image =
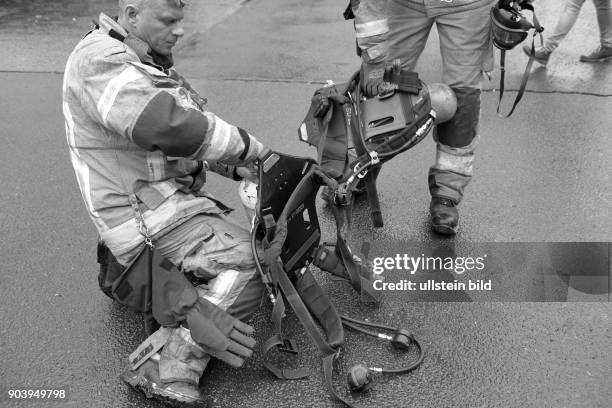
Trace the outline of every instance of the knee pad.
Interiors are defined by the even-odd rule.
[[[473,88],[452,88],[456,95],[457,99],[457,110],[453,118],[448,121],[438,125],[435,130],[434,137],[437,142],[450,147],[464,147],[470,145],[478,133],[481,99],[480,101],[481,90]]]

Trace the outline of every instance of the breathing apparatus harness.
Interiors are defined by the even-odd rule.
[[[544,29],[540,24],[535,14],[535,10],[532,4],[525,0],[512,1],[506,0],[499,0],[497,4],[491,8],[490,14],[493,26],[493,42],[496,47],[501,50],[500,59],[500,90],[497,112],[498,116],[505,118],[511,116],[522,97],[528,81],[530,72],[535,58],[535,36],[539,34],[541,46],[543,43],[542,33]],[[518,93],[509,113],[505,115],[500,112],[505,86],[505,61],[506,51],[512,49],[526,39],[530,30],[534,30],[529,58],[521,82]],[[529,22],[526,17],[522,14],[522,10],[530,10],[533,14],[533,23]]]
[[[424,139],[433,127],[436,115],[432,108],[427,87],[419,78],[416,72],[401,69],[399,61],[395,62],[385,70],[383,80],[393,85],[386,94],[370,98],[364,96],[359,85],[359,72],[354,73],[347,83],[335,85],[331,83],[315,92],[310,109],[298,131],[300,140],[317,147],[319,163],[327,176],[338,182],[334,192],[332,210],[344,213],[349,226],[354,192],[359,182],[364,185],[369,201],[372,220],[375,227],[383,227],[383,221],[376,186],[376,180],[382,164],[399,154],[413,147]]]
[[[282,322],[288,304],[320,352],[325,384],[332,396],[351,408],[357,406],[341,396],[333,385],[334,362],[339,357],[344,340],[343,325],[362,333],[390,341],[392,347],[405,352],[415,348],[419,356],[407,365],[397,368],[366,367],[362,365],[352,367],[346,377],[352,391],[363,391],[370,388],[374,373],[406,373],[418,367],[424,359],[424,349],[408,330],[365,322],[346,316],[340,316],[327,295],[317,283],[310,269],[310,265],[315,265],[336,277],[350,282],[356,291],[374,298],[378,297],[372,286],[372,273],[361,260],[353,255],[344,238],[344,225],[337,219],[338,234],[335,249],[326,244],[319,245],[321,237],[315,203],[317,192],[322,185],[337,186],[337,182],[327,176],[314,159],[295,157],[274,152],[270,153],[260,161],[258,201],[251,231],[251,243],[257,266],[273,306],[271,317],[275,334],[266,341],[263,347],[265,367],[279,379],[299,379],[309,376],[309,370],[302,368],[281,368],[270,359],[273,351],[297,354],[294,343],[282,334]],[[262,242],[264,263],[260,262],[258,255],[258,241]],[[362,325],[378,328],[379,332],[363,329]],[[322,334],[315,321],[323,328]]]

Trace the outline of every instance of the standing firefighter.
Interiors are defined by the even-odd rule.
[[[166,334],[160,351],[124,373],[123,380],[161,400],[189,403],[203,401],[198,383],[211,355],[233,366],[241,366],[254,347],[253,328],[241,322],[259,305],[264,285],[256,272],[248,231],[231,223],[225,215],[229,210],[202,189],[208,169],[236,180],[251,176],[252,165],[267,149],[250,134],[203,109],[205,102],[173,68],[172,48],[185,31],[178,25],[183,17],[183,3],[179,0],[119,0],[119,17],[115,21],[102,13],[98,26],[80,41],[70,56],[65,71],[63,90],[63,105],[70,156],[87,210],[99,233],[101,239],[121,265],[133,265],[149,238],[153,243],[155,254],[160,254],[168,261],[166,285],[152,290],[153,314],[173,323],[174,329],[161,328]],[[208,284],[194,288],[180,271],[189,273]]]
[[[455,234],[458,227],[459,216],[457,207],[472,176],[472,166],[475,148],[478,142],[481,84],[485,72],[491,71],[493,67],[493,51],[490,33],[490,10],[494,0],[352,0],[351,6],[355,19],[355,26],[358,48],[362,58],[361,83],[366,95],[373,96],[384,90],[383,73],[386,64],[399,58],[404,69],[413,70],[426,44],[431,28],[435,22],[439,34],[443,73],[442,81],[451,87],[457,98],[457,113],[448,121],[437,125],[434,135],[437,146],[436,161],[429,171],[429,187],[432,198],[430,203],[431,223],[434,231],[443,234]]]

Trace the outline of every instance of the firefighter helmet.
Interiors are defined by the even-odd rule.
[[[539,24],[534,25],[520,12],[524,9],[528,9],[533,10],[533,6],[527,2],[499,0],[495,6],[491,8],[490,14],[492,22],[493,41],[495,46],[502,50],[510,50],[525,40],[530,29],[534,29],[541,31]]]

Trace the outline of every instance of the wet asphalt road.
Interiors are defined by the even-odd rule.
[[[2,185],[0,214],[2,275],[0,321],[5,325],[0,340],[0,388],[67,388],[69,396],[66,402],[17,402],[0,399],[0,406],[122,407],[161,406],[133,392],[119,380],[125,358],[144,338],[141,321],[97,291],[94,229],[84,210],[66,150],[60,102],[61,72],[68,51],[100,9],[111,12],[113,1],[63,1],[29,2],[7,1],[0,3],[0,43],[7,57],[0,61],[0,141]],[[355,208],[353,247],[359,249],[363,240],[373,243],[371,256],[391,256],[413,240],[421,246],[453,246],[458,254],[469,255],[472,243],[512,242],[518,245],[497,245],[500,258],[531,260],[530,242],[610,242],[612,237],[610,176],[612,85],[612,64],[587,65],[576,62],[578,55],[591,46],[597,37],[592,5],[586,4],[576,27],[545,70],[536,67],[528,85],[530,90],[512,118],[503,121],[495,116],[497,92],[484,92],[481,134],[475,176],[462,205],[462,230],[455,239],[440,239],[427,230],[427,168],[433,159],[433,144],[430,139],[385,165],[378,181],[386,227],[374,231],[364,202]],[[609,407],[612,400],[612,309],[610,302],[584,303],[536,303],[527,292],[545,291],[551,280],[538,281],[532,270],[521,271],[508,262],[503,270],[491,271],[494,281],[526,288],[512,303],[483,303],[481,298],[460,293],[444,297],[445,302],[422,302],[405,292],[386,292],[380,308],[359,304],[347,287],[318,276],[340,310],[411,329],[427,348],[425,364],[411,375],[381,378],[367,397],[355,397],[363,406],[398,407]],[[299,155],[315,153],[297,141],[296,129],[306,112],[311,94],[326,78],[340,82],[359,65],[353,53],[352,26],[339,18],[345,1],[313,1],[307,6],[296,0],[255,0],[247,3],[195,1],[187,22],[189,37],[177,54],[177,66],[208,99],[211,111],[252,131],[274,149]],[[277,382],[262,368],[260,352],[240,371],[213,363],[201,383],[213,407],[269,407],[335,406],[322,386],[314,350],[294,321],[289,326],[305,352],[301,361],[315,370],[310,379],[296,382]],[[360,361],[391,363],[404,359],[388,352],[386,345],[348,333],[341,368]],[[606,244],[598,244],[594,253],[578,247],[557,258],[596,268],[588,260],[604,258]],[[437,46],[433,38],[418,68],[427,81],[437,80]],[[237,208],[236,187],[212,176],[208,189]],[[510,88],[516,88],[526,60],[518,50],[509,55]],[[253,318],[261,345],[270,331],[266,305]],[[540,1],[542,24],[552,26],[558,13],[551,1]],[[333,239],[331,213],[320,204],[323,238]],[[558,300],[569,300],[572,287],[556,284],[562,295]],[[238,210],[233,217],[245,219]]]

